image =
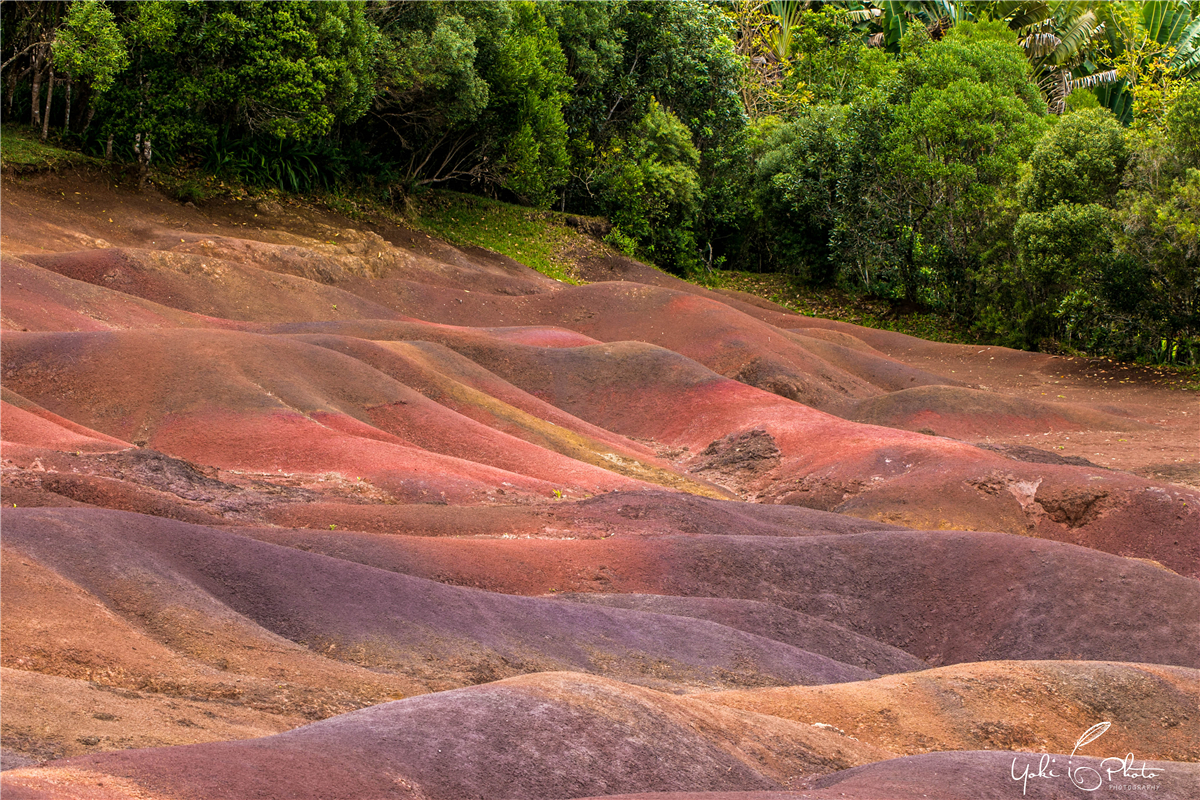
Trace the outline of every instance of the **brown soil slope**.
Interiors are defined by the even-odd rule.
[[[880,679],[864,684],[844,684],[834,687],[797,687],[716,693],[703,696],[711,702],[813,724],[821,723],[887,750],[908,755],[940,750],[1034,750],[1044,752],[1071,752],[1081,734],[1099,718],[1111,723],[1100,742],[1081,751],[1083,755],[1104,751],[1166,761],[1200,761],[1200,673],[1193,669],[1102,662],[1026,661],[965,664]]]

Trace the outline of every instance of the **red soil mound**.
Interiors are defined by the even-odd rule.
[[[759,320],[783,329],[798,327],[808,319],[778,304],[757,296],[735,290],[723,289],[712,290],[686,281],[623,255],[609,255],[584,258],[579,265],[580,276],[591,282],[625,281],[689,293],[726,304]]]
[[[77,424],[46,410],[5,387],[0,389],[0,416],[3,420],[3,441],[17,443],[33,447],[69,451],[108,452],[133,447],[129,443]]]
[[[809,726],[728,709],[589,676],[563,673],[521,677],[489,685],[405,700],[355,712],[264,739],[108,754],[71,759],[48,769],[27,769],[4,773],[5,796],[17,797],[66,797],[83,777],[93,782],[110,775],[144,791],[210,798],[286,797],[297,798],[428,798],[434,800],[480,797],[538,800],[611,792],[692,790],[701,791],[782,788],[787,782],[888,757],[884,751]]]
[[[266,739],[97,757],[4,776],[4,796],[55,797],[569,797],[627,792],[795,788],[815,798],[1016,797],[1013,754],[924,753],[814,779],[815,775],[934,747],[1068,749],[1083,728],[1102,718],[1120,722],[1106,740],[1142,757],[1195,758],[1195,673],[1177,666],[1079,663],[1072,658],[1199,665],[1200,584],[1140,558],[1200,577],[1200,494],[1185,485],[1196,470],[1194,403],[1135,369],[1001,349],[946,345],[794,314],[759,298],[699,288],[625,258],[583,264],[583,275],[612,282],[569,288],[498,254],[456,248],[395,224],[369,226],[295,203],[211,201],[198,210],[76,173],[4,180],[2,486],[3,512],[3,763],[134,746],[249,736],[399,698],[549,669],[594,672],[675,693],[738,688],[708,699],[757,706],[777,718],[580,675],[527,678],[386,705]],[[1128,794],[1183,798],[1200,778],[1193,765],[1172,762],[1158,788]],[[1019,790],[1047,798],[1079,790],[1037,777]],[[896,426],[971,437],[992,451]],[[1176,480],[1158,485],[1096,464]],[[847,727],[863,742],[795,721]],[[867,680],[929,664],[958,666]],[[863,425],[816,409],[887,423]],[[1031,662],[961,665],[997,657]]]
[[[842,408],[852,400],[881,393],[877,387],[817,357],[791,340],[787,334],[722,303],[689,293],[625,283],[605,283],[567,289],[549,294],[526,297],[508,297],[419,285],[410,286],[408,296],[383,303],[401,312],[432,322],[456,325],[558,325],[602,341],[634,340],[656,344],[690,357],[719,373],[740,379],[817,408]]]
[[[956,441],[845,421],[717,375],[679,354],[644,344],[622,343],[570,348],[538,348],[455,338],[444,343],[511,383],[577,417],[626,436],[653,439],[696,454],[687,465],[700,477],[761,501],[802,505],[922,528],[960,528],[1008,531],[1067,541],[1123,555],[1156,560],[1183,574],[1200,575],[1200,494],[1159,487],[1138,477],[1107,470],[1014,462]],[[777,463],[765,458],[720,458],[737,444],[720,439],[757,431],[765,432]]]
[[[356,338],[315,335],[296,338],[354,357],[391,378],[415,389],[431,400],[477,422],[573,459],[642,480],[711,495],[725,494],[713,487],[697,484],[672,471],[666,463],[656,458],[648,448],[577,419],[520,390],[445,347],[425,342],[371,342]],[[461,382],[451,376],[461,376],[470,384]]]
[[[376,482],[393,484],[419,480],[427,491],[461,497],[482,494],[505,483],[549,493],[552,484],[592,491],[641,485],[609,471],[570,459],[476,423],[426,398],[355,359],[322,348],[281,338],[229,332],[170,331],[157,333],[85,334],[22,334],[5,337],[4,355],[10,386],[92,426],[184,458],[218,466],[257,470],[379,476]],[[60,375],[53,385],[39,377],[50,369]]]

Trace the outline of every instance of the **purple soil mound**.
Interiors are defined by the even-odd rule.
[[[585,500],[536,506],[480,506],[468,508],[430,505],[354,504],[347,502],[316,502],[310,496],[263,512],[260,520],[291,528],[334,529],[414,536],[470,536],[598,539],[617,534],[628,536],[666,536],[680,533],[737,536],[803,536],[894,530],[896,526],[795,506],[773,506],[716,500],[687,494],[645,490],[612,492]]]
[[[928,669],[926,663],[901,650],[852,632],[832,623],[766,602],[723,598],[683,597],[656,595],[564,594],[557,599],[704,619],[785,643],[881,674],[889,674]]]
[[[764,601],[819,618],[903,650],[932,664],[1005,659],[1073,659],[1143,662],[1195,667],[1200,665],[1200,643],[1193,634],[1200,611],[1200,584],[1153,565],[1061,543],[997,533],[900,531],[784,538],[707,536],[615,537],[598,540],[455,540],[308,532],[256,531],[254,535],[394,571],[502,592],[541,596],[552,591],[667,595]]]
[[[263,739],[115,753],[56,762],[46,777],[52,779],[55,771],[122,778],[151,792],[164,791],[175,797],[337,799],[384,798],[551,800],[609,792],[700,791],[780,788],[787,782],[887,757],[885,752],[818,729],[774,718],[712,707],[707,704],[579,674],[552,673],[399,701],[357,711]],[[28,769],[6,774],[5,797],[38,797],[21,786],[39,787],[39,769]]]
[[[586,529],[607,523],[606,533],[645,534],[673,532],[739,536],[794,536],[814,534],[821,535],[896,530],[897,526],[796,506],[777,506],[729,501],[647,490],[610,493],[567,505],[553,507],[550,511],[561,522]]]
[[[482,682],[515,673],[564,668],[651,679],[673,679],[702,683],[816,683],[873,678],[874,673],[728,627],[696,619],[496,594],[441,584],[299,550],[260,542],[229,532],[141,515],[82,509],[5,509],[5,546],[23,551],[100,597],[130,602],[129,591],[144,593],[143,606],[181,605],[210,616],[239,616],[289,640],[319,651],[363,652],[371,665],[415,673],[424,664],[460,662]],[[141,574],[138,588],[130,588],[128,575]]]

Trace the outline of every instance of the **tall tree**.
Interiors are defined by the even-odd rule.
[[[988,226],[998,193],[1016,184],[1022,162],[1043,132],[1045,105],[1015,44],[1016,36],[1000,23],[963,24],[956,27],[943,41],[917,48],[902,64],[894,125],[883,141],[885,172],[896,191],[897,230],[902,232],[901,254],[906,263],[915,251],[918,235],[939,249],[940,268],[934,280],[943,284],[948,297],[953,297],[986,244],[979,236]],[[909,263],[906,297],[916,300],[916,275]]]

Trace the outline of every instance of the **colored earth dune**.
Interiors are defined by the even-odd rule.
[[[354,222],[311,208],[261,213],[229,201],[188,209],[154,193],[131,195],[94,176],[45,174],[5,180],[0,344],[2,792],[7,798],[321,798],[726,800],[1086,797],[1085,784],[1154,800],[1194,797],[1200,777],[1200,414],[1193,396],[1136,367],[988,347],[940,344],[793,313],[758,298],[691,285],[583,239],[569,256],[588,284],[569,287],[489,251],[457,248],[391,221]]]

